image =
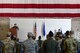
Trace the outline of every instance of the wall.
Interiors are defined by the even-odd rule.
[[[4,18],[0,17],[0,40],[2,40],[6,38],[8,36],[6,36],[9,31],[9,18]]]
[[[71,23],[72,29],[74,32],[73,38],[74,37],[76,39],[78,39],[76,40],[80,42],[80,18],[75,18],[73,19],[72,19]]]
[[[31,18],[10,18],[10,27],[11,27],[15,24],[13,23],[17,23],[18,27],[19,25],[18,37],[20,40],[21,41],[25,40],[26,38],[27,40],[27,33],[29,32],[33,32],[33,26],[36,21],[37,27],[37,38],[40,34],[41,35],[43,40],[47,37],[45,36],[46,37],[42,36],[41,29],[42,31],[42,26],[43,22],[45,22],[46,34],[48,34],[48,33],[51,29],[54,33],[55,28],[57,30],[61,28],[62,28],[63,32],[63,34],[66,30],[70,30],[71,28],[71,19],[43,19],[33,18],[35,19]]]

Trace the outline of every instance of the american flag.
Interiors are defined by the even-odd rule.
[[[34,29],[33,28],[34,35],[36,38],[37,32],[37,30],[36,21],[33,27]]]
[[[0,17],[80,17],[80,0],[0,0]]]

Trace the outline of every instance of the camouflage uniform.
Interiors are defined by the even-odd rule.
[[[4,53],[13,53],[14,45],[15,47],[15,42],[13,40],[9,39],[4,39],[6,40],[3,40],[4,45],[5,45],[4,49]]]
[[[72,37],[68,37],[70,38],[66,38],[64,42],[64,45],[65,53],[77,53],[76,49],[77,47],[76,48],[77,45],[75,41]]]
[[[15,44],[16,48],[15,46],[16,50],[16,53],[20,53],[21,47],[20,43],[16,41],[15,40]]]
[[[31,38],[27,39],[27,40],[23,42],[24,52],[25,53],[36,53],[35,47],[35,43],[33,39]]]

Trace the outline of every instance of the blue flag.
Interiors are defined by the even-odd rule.
[[[42,31],[42,35],[45,36],[45,23],[43,21]]]

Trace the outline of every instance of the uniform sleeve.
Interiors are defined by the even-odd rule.
[[[74,38],[73,43],[73,45],[76,50],[77,50],[78,45],[76,40]]]
[[[42,45],[42,48],[45,53],[46,47],[46,42],[48,41],[45,40]]]
[[[24,46],[25,43],[24,42],[26,41],[22,42],[23,53],[24,51],[25,53],[25,44]]]
[[[67,50],[67,46],[66,39],[63,44],[65,52]]]
[[[56,53],[58,53],[58,48],[59,50],[58,46],[58,42],[56,42],[56,46],[55,50],[56,48]]]
[[[35,47],[37,53],[39,48],[37,41],[36,40]]]

